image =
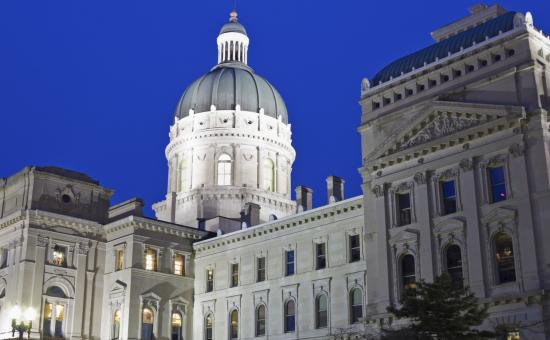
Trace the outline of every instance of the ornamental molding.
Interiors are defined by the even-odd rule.
[[[371,191],[375,196],[377,198],[383,197],[384,195],[385,190],[384,186],[386,185],[382,184],[380,185],[375,185],[371,190]]]
[[[441,181],[453,180],[457,178],[459,174],[459,172],[457,168],[451,168],[435,174],[432,179],[434,183]]]
[[[512,157],[516,158],[524,155],[525,151],[525,146],[517,143],[515,143],[511,145],[508,150]]]
[[[508,154],[499,154],[491,157],[487,159],[480,161],[478,165],[480,169],[485,169],[489,167],[494,167],[502,165],[506,162],[508,158]]]
[[[49,237],[47,236],[41,235],[37,235],[37,241],[36,245],[40,247],[47,247],[49,243]]]
[[[459,166],[460,168],[463,172],[467,172],[473,170],[473,160],[471,159],[463,159],[459,162]]]
[[[417,172],[414,176],[413,178],[416,184],[421,185],[425,185],[427,182],[427,174],[424,172]]]

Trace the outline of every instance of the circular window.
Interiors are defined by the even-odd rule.
[[[61,197],[63,203],[70,203],[71,201],[71,197],[69,195],[65,194]]]

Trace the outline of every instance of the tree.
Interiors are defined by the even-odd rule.
[[[478,300],[469,288],[456,284],[446,272],[435,279],[433,283],[427,283],[423,281],[417,283],[415,288],[408,288],[403,293],[402,304],[400,308],[392,306],[387,310],[398,318],[408,318],[408,326],[398,329],[384,329],[382,339],[415,339],[424,340],[433,339],[444,340],[467,339],[481,339],[494,338],[495,334],[487,331],[481,331],[472,328],[480,325],[487,318],[487,309],[479,305]]]

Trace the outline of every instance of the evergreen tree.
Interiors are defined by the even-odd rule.
[[[495,334],[491,332],[477,330],[472,328],[480,325],[487,316],[487,309],[478,304],[478,300],[468,288],[453,282],[451,276],[446,273],[435,279],[434,283],[427,283],[423,281],[417,283],[416,288],[409,288],[404,291],[400,309],[393,306],[387,309],[398,318],[407,318],[410,324],[406,327],[394,330],[384,329],[382,339],[413,339],[426,340],[431,339],[444,340],[467,339],[481,339],[494,338]]]

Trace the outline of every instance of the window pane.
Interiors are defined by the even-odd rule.
[[[212,340],[213,338],[213,325],[212,318],[209,314],[209,316],[207,316],[205,324],[205,340]]]
[[[445,181],[441,183],[441,190],[442,194],[443,214],[451,214],[457,212],[456,199],[456,192],[455,183],[454,179],[449,181]]]
[[[157,255],[156,250],[149,248],[146,249],[145,264],[145,269],[148,270],[152,271],[156,271],[156,267]]]
[[[238,274],[238,264],[232,264],[231,267],[231,287],[235,287],[238,286],[239,279]]]
[[[402,257],[401,264],[402,285],[404,289],[411,288],[416,288],[415,265],[415,261],[413,255],[406,255]]]
[[[316,245],[316,269],[324,269],[326,266],[326,247],[325,243],[321,243]]]
[[[504,168],[502,167],[497,167],[489,168],[489,176],[491,199],[492,204],[493,203],[502,201],[507,199],[506,193],[506,189],[504,172]]]
[[[294,251],[292,250],[286,252],[286,275],[289,276],[294,274]]]
[[[350,249],[350,262],[355,262],[360,260],[360,242],[359,235],[352,235],[349,237]]]
[[[266,159],[265,161],[264,159],[263,174],[264,181],[263,185],[263,189],[269,191],[275,191],[275,170],[274,163],[270,159]]]
[[[231,313],[230,336],[231,339],[235,339],[238,338],[238,314],[237,310],[233,310]]]
[[[460,286],[464,285],[463,284],[462,262],[461,255],[461,250],[459,246],[455,245],[450,245],[447,249],[446,255],[447,261],[447,271],[451,277],[453,281]]]
[[[56,245],[54,248],[53,252],[53,256],[52,263],[57,266],[66,266],[66,248],[61,246]]]
[[[218,185],[231,185],[232,169],[231,158],[230,156],[226,154],[222,154],[219,158],[217,167],[218,173]]]
[[[207,284],[206,291],[209,292],[213,291],[214,277],[214,273],[212,269],[208,269],[210,270],[207,270]]]
[[[317,324],[317,328],[322,328],[327,327],[327,307],[328,309],[327,303],[327,299],[325,295],[322,295],[317,298],[316,309],[317,316],[316,317]]]
[[[290,300],[285,304],[285,332],[294,332],[295,330],[295,306],[294,301]]]
[[[46,303],[44,306],[44,314],[43,327],[42,331],[45,336],[51,336],[51,322],[53,314],[53,305],[50,303]]]
[[[354,289],[350,292],[350,318],[351,323],[355,323],[361,321],[362,315],[362,293],[358,288]]]
[[[120,324],[121,314],[120,310],[116,310],[114,314],[113,315],[113,321],[112,338],[114,339],[118,339],[120,334]]]
[[[256,319],[256,336],[264,336],[265,334],[265,306],[262,305],[257,308]]]
[[[257,282],[261,282],[265,280],[265,257],[261,257],[257,259]]]
[[[402,194],[397,194],[398,221],[400,226],[404,225],[407,225],[411,223],[411,208],[410,195],[409,193],[406,193]]]
[[[174,274],[182,276],[185,275],[184,265],[184,261],[185,259],[183,255],[177,254],[174,259]]]
[[[118,271],[123,269],[124,263],[124,251],[121,249],[120,249],[116,251],[116,270]]]
[[[515,267],[513,247],[513,243],[511,238],[507,234],[499,233],[495,238],[495,247],[496,255],[495,253],[497,267],[498,283],[514,282],[516,280]]]

